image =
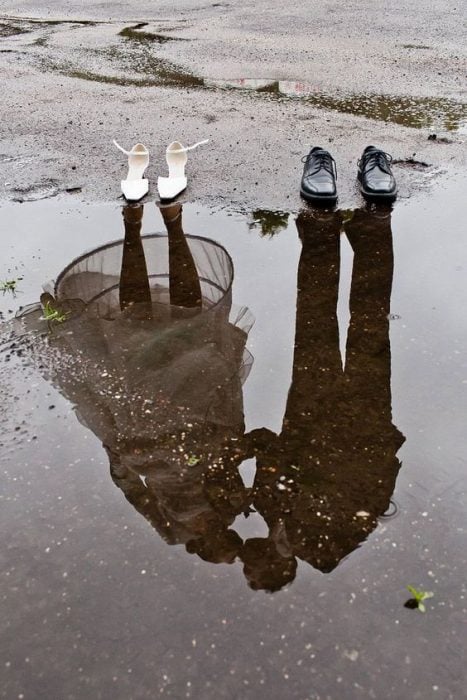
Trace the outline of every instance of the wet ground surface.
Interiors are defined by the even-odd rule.
[[[419,1],[392,3],[390,9],[371,2],[327,3],[311,8],[308,3],[295,3],[293,13],[281,3],[182,3],[175,14],[172,3],[110,3],[69,5],[26,2],[14,6],[0,1],[0,65],[4,73],[3,118],[0,133],[0,196],[9,199],[31,199],[79,188],[85,201],[111,200],[126,165],[112,146],[113,138],[127,147],[141,140],[152,153],[148,176],[152,187],[165,168],[164,149],[174,138],[190,144],[209,137],[210,146],[190,158],[190,196],[206,204],[225,204],[237,209],[273,208],[296,211],[299,206],[296,183],[302,157],[313,144],[330,148],[337,161],[341,206],[355,206],[355,164],[365,146],[374,142],[407,166],[398,173],[405,197],[424,187],[425,178],[448,166],[465,167],[466,110],[465,81],[466,54],[461,9],[447,0],[430,9],[430,18],[422,21]],[[411,161],[426,162],[426,173],[420,173]]]
[[[465,624],[466,302],[465,204],[466,50],[461,6],[447,0],[427,9],[417,0],[382,5],[372,2],[321,3],[237,2],[172,2],[50,3],[0,1],[0,68],[3,78],[0,136],[0,446],[2,551],[0,637],[0,698],[122,699],[163,697],[334,700],[345,698],[463,698],[466,681],[462,631]],[[331,214],[304,209],[298,193],[302,156],[317,143],[330,149],[338,165],[339,210]],[[157,174],[164,174],[164,148],[174,138],[189,144],[209,137],[210,145],[190,154],[183,231],[194,235],[185,246],[176,209],[158,210],[153,201]],[[370,142],[392,153],[400,194],[393,210],[366,209],[356,186],[356,160]],[[111,143],[114,138],[127,147],[141,139],[150,149],[150,194],[142,209],[123,210],[116,200],[125,165]],[[29,333],[13,319],[16,311],[38,301],[43,284],[67,268],[57,288],[25,317]],[[430,593],[425,613],[405,607],[408,584]],[[138,244],[140,216],[144,233],[169,232]]]
[[[234,271],[232,318],[237,320],[237,331],[225,319],[209,342],[192,320],[175,317],[177,333],[171,335],[172,322],[141,317],[116,322],[108,308],[96,318],[80,308],[57,306],[65,321],[34,322],[45,336],[33,352],[26,337],[12,341],[9,333],[17,309],[38,301],[40,288],[85,251],[100,248],[98,266],[85,268],[106,287],[115,288],[115,258],[101,246],[122,238],[130,241],[142,213],[142,233],[165,232],[161,212],[152,201],[125,213],[126,227],[119,204],[85,204],[76,195],[26,203],[4,202],[0,208],[2,258],[0,282],[17,282],[0,297],[3,322],[0,339],[2,529],[1,609],[2,698],[461,698],[466,682],[462,630],[465,623],[466,306],[467,301],[465,227],[463,217],[466,175],[452,170],[417,195],[397,201],[393,209],[358,207],[330,212],[258,207],[234,213],[188,201],[182,206],[184,232],[220,243],[228,253],[203,253],[219,288],[227,292]],[[147,363],[143,383],[134,352],[156,348],[167,372],[157,375]],[[434,593],[425,613],[408,609],[406,585]],[[130,271],[118,289],[130,303],[142,257],[132,248]],[[149,275],[166,256],[145,252]],[[251,328],[237,309],[248,307],[256,322]],[[54,291],[59,299],[73,267]],[[216,333],[232,334],[235,342],[221,343]],[[165,210],[169,229],[178,211]],[[160,321],[169,341],[161,345]]]

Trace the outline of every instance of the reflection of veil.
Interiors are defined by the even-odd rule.
[[[330,571],[365,539],[388,508],[400,465],[396,455],[404,439],[391,422],[389,316],[393,263],[390,211],[356,210],[345,224],[345,231],[354,252],[350,302],[351,320],[348,334],[345,369],[341,361],[336,307],[339,281],[339,253],[342,212],[301,214],[296,221],[302,245],[297,284],[297,310],[293,374],[281,433],[277,436],[266,430],[256,431],[257,455],[257,473],[254,488],[254,504],[270,528],[268,542],[275,541],[276,567],[293,574],[290,562],[297,556],[324,572]],[[266,571],[262,573],[263,587],[271,587]]]
[[[237,464],[236,446],[244,431],[242,387],[253,358],[244,347],[253,318],[245,308],[232,312],[231,293],[234,266],[226,250],[212,240],[184,235],[181,224],[181,204],[161,210],[169,235],[140,236],[143,207],[124,207],[125,239],[91,251],[70,264],[59,276],[49,303],[65,311],[66,321],[53,324],[39,351],[45,374],[75,406],[79,420],[96,434],[108,451],[113,479],[136,509],[143,514],[168,542],[178,543],[202,540],[189,546],[203,556],[233,559],[239,544],[227,527],[245,507],[243,485],[230,463]],[[37,312],[24,316],[25,325],[37,323]]]

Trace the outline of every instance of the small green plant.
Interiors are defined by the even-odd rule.
[[[14,296],[17,290],[17,285],[18,281],[17,279],[13,279],[11,280],[7,280],[0,282],[0,290],[4,293],[2,294],[8,293],[12,293]]]
[[[408,584],[406,587],[413,597],[409,602],[412,603],[409,607],[418,608],[419,611],[425,613],[426,609],[424,602],[426,600],[433,597],[434,593],[426,591],[418,590],[414,587]]]
[[[62,323],[67,319],[68,313],[63,313],[53,307],[49,301],[44,304],[43,310],[43,314],[41,318],[49,322],[53,322]]]
[[[200,462],[200,458],[194,455],[192,455],[188,458],[187,462],[189,466],[194,466]]]

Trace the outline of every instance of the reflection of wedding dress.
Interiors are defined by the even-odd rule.
[[[54,289],[56,305],[72,310],[64,323],[53,325],[53,331],[48,337],[48,345],[53,354],[48,370],[52,378],[75,404],[81,418],[108,446],[116,440],[115,435],[123,435],[133,422],[131,435],[146,434],[154,412],[141,406],[149,403],[160,407],[157,417],[158,435],[170,431],[187,420],[225,425],[243,424],[241,384],[246,378],[253,359],[245,348],[246,336],[253,322],[250,312],[244,307],[231,314],[231,285],[233,274],[230,258],[222,247],[207,239],[187,237],[201,279],[203,311],[180,308],[170,304],[168,282],[167,236],[149,236],[143,238],[145,257],[152,263],[148,267],[151,295],[151,317],[139,316],[135,306],[120,312],[119,283],[123,242],[113,243],[86,254],[70,265],[60,274]],[[38,308],[22,316],[27,327],[38,327],[40,312]],[[47,330],[47,323],[42,320],[42,329]]]
[[[201,310],[170,305],[166,236],[149,236],[142,239],[148,267],[152,313],[139,313],[137,304],[120,311],[119,298],[119,267],[121,263],[123,242],[114,243],[87,254],[67,267],[59,277],[54,289],[56,305],[71,312],[63,323],[55,323],[48,332],[47,322],[39,318],[42,312],[37,306],[18,318],[22,330],[34,329],[32,346],[43,374],[74,404],[79,420],[101,440],[109,455],[113,479],[133,505],[153,524],[168,542],[177,543],[222,533],[244,507],[243,484],[236,470],[230,468],[228,448],[233,450],[244,431],[242,388],[253,360],[244,345],[254,318],[246,308],[231,312],[232,265],[226,250],[208,239],[186,237],[200,277],[202,298]]]
[[[132,443],[149,435],[163,444],[163,436],[182,430],[187,422],[231,427],[237,429],[243,425],[241,378],[247,374],[252,359],[245,349],[246,332],[241,325],[247,322],[248,314],[242,314],[231,323],[222,313],[214,311],[162,325],[156,320],[138,320],[124,314],[118,319],[108,320],[85,313],[55,328],[48,340],[51,355],[41,350],[41,358],[49,377],[76,407],[79,418],[109,447],[130,439]]]

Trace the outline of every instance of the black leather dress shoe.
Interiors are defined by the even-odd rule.
[[[311,149],[310,153],[301,161],[305,163],[301,183],[301,195],[307,200],[315,204],[328,205],[334,205],[337,200],[336,180],[337,176],[335,162],[330,153],[322,148],[317,146]]]
[[[392,160],[391,156],[383,151],[373,146],[368,146],[364,151],[361,158],[358,163],[358,179],[360,183],[360,189],[364,197],[368,199],[375,200],[393,201],[397,195],[397,188],[395,179],[392,173],[390,165]]]

